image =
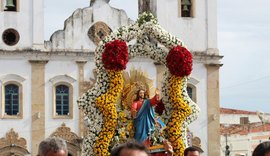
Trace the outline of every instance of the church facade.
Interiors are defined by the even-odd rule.
[[[69,154],[73,156],[80,155],[82,141],[86,130],[83,114],[79,111],[76,100],[95,83],[95,72],[94,51],[100,40],[117,28],[134,23],[124,11],[114,8],[105,0],[92,0],[89,7],[75,10],[73,14],[65,20],[64,29],[55,31],[49,41],[44,41],[44,1],[16,0],[0,0],[0,22],[0,30],[1,34],[0,45],[0,97],[1,101],[0,114],[0,155],[36,155],[40,141],[49,136],[56,136],[61,137],[68,141]],[[201,110],[198,119],[188,127],[194,138],[194,143],[204,151],[203,155],[215,156],[220,155],[219,120],[219,79],[220,57],[217,45],[217,8],[216,1],[198,0],[139,0],[139,12],[151,11],[158,19],[161,26],[169,32],[181,39],[193,54],[193,70],[188,83],[188,91],[190,96],[199,106]],[[148,74],[148,78],[153,80],[154,87],[161,88],[161,84],[163,73],[165,67],[148,58],[139,57],[129,61],[126,72],[134,68],[143,70]]]

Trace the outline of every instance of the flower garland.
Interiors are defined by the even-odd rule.
[[[121,92],[123,87],[123,79],[121,71],[109,71],[110,83],[109,89],[108,89],[107,93],[102,95],[96,99],[96,105],[104,116],[104,122],[103,127],[99,135],[94,148],[94,153],[97,155],[109,155],[109,150],[108,152],[110,142],[113,137],[115,132],[115,128],[117,124],[117,113],[115,105],[117,98]]]
[[[126,127],[130,129],[133,124],[127,121],[128,125],[119,126],[119,122],[122,122],[130,117],[130,113],[114,105],[118,96],[122,92],[123,79],[120,71],[125,69],[128,59],[138,56],[144,56],[149,57],[159,63],[164,64],[168,67],[169,71],[165,71],[162,90],[165,111],[162,116],[166,125],[168,125],[167,136],[172,143],[174,149],[177,155],[183,152],[186,145],[186,130],[187,126],[198,117],[199,108],[188,96],[186,91],[187,77],[190,73],[192,69],[192,57],[190,53],[185,47],[183,43],[176,37],[170,34],[159,25],[156,18],[151,14],[147,13],[143,13],[135,23],[129,26],[123,26],[113,32],[102,41],[98,45],[95,52],[95,61],[97,69],[97,82],[94,87],[82,95],[78,102],[79,107],[90,120],[89,130],[83,142],[83,155],[108,155],[109,147],[112,140],[117,143],[120,139],[114,138],[116,124],[119,128],[115,132],[124,139],[127,134]],[[151,41],[154,39],[165,47],[161,47]],[[126,45],[133,39],[137,39],[135,44]],[[173,64],[175,58],[178,63]]]
[[[167,64],[167,66],[171,74],[182,77],[190,75],[190,74],[192,70],[192,56],[190,52],[185,48],[180,46],[177,46],[170,50],[170,51],[166,58]]]
[[[188,104],[184,102],[182,95],[181,89],[183,82],[183,77],[178,77],[173,75],[170,79],[170,86],[168,90],[169,95],[172,99],[172,105],[173,111],[171,116],[171,120],[169,122],[167,126],[169,139],[172,143],[176,155],[182,156],[184,152],[185,146],[184,142],[181,138],[181,133],[182,125],[185,120],[187,116],[191,114],[191,109],[188,105]]]
[[[102,61],[104,65],[105,68],[111,70],[116,70],[114,71],[122,70],[126,69],[126,65],[128,61],[128,48],[126,44],[126,42],[119,40],[115,40],[111,42],[110,42],[105,45],[105,49],[103,53],[102,54]]]
[[[187,90],[187,84],[188,78],[186,77],[184,77],[183,82],[182,92],[182,96],[184,97],[183,99],[185,102],[186,103],[190,106],[191,110],[191,114],[188,116],[187,117],[182,126],[182,136],[187,136],[187,131],[188,125],[197,119],[199,114],[200,110],[199,106],[193,101],[192,101],[188,95]],[[183,140],[186,146],[187,148],[188,146],[188,141],[186,137],[182,137]]]

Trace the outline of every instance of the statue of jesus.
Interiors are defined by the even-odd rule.
[[[131,109],[131,114],[134,120],[135,135],[134,136],[135,140],[139,142],[143,143],[147,146],[151,145],[150,144],[150,140],[149,136],[154,129],[155,125],[155,113],[153,107],[154,106],[158,103],[160,99],[159,90],[156,90],[155,96],[153,98],[149,99],[145,96],[145,90],[141,89],[137,91],[137,97],[135,100],[132,104]]]

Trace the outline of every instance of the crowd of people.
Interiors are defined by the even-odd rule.
[[[68,156],[68,151],[66,142],[63,139],[55,137],[51,137],[44,140],[39,144],[38,155],[39,156]],[[143,144],[132,140],[115,148],[111,150],[111,156],[148,156],[149,152],[146,146]],[[270,156],[270,141],[266,141],[259,144],[254,150],[252,156]],[[187,147],[184,152],[184,156],[200,156],[200,152],[197,148],[191,147]],[[171,145],[168,141],[164,141],[164,147],[166,152],[168,156],[173,156],[173,149]]]
[[[68,156],[68,151],[66,141],[60,138],[54,137],[49,137],[41,142],[39,145],[38,154],[38,156]],[[139,143],[134,140],[132,140],[115,148],[110,152],[111,156],[148,156],[149,154],[148,148],[143,143]],[[200,154],[199,150],[197,148],[191,147],[187,147],[184,152],[184,156],[199,156]],[[164,148],[167,154],[167,156],[173,156],[173,149],[169,141],[164,141]]]

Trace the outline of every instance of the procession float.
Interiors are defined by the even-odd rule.
[[[156,63],[165,65],[166,67],[161,90],[161,100],[150,111],[151,117],[154,117],[154,125],[145,133],[150,142],[149,146],[149,150],[154,152],[158,150],[162,151],[162,143],[164,139],[168,140],[172,145],[175,156],[182,156],[185,149],[188,145],[187,133],[188,125],[197,119],[200,110],[197,104],[192,101],[188,95],[187,90],[187,82],[192,70],[192,55],[182,41],[169,33],[160,26],[156,18],[150,13],[142,13],[139,17],[137,21],[130,25],[121,27],[114,31],[99,43],[95,52],[95,61],[97,72],[97,77],[95,85],[81,96],[78,101],[78,105],[85,115],[85,117],[89,120],[88,131],[83,141],[83,155],[93,155],[104,156],[109,155],[111,149],[129,140],[136,138],[136,128],[134,120],[139,117],[132,117],[131,109],[131,105],[135,98],[138,90],[143,89],[146,95],[153,89],[152,80],[148,79],[143,72],[132,70],[128,72],[125,71],[128,61],[136,57],[146,57],[152,59]],[[146,114],[140,110],[136,113]],[[144,110],[144,103],[141,109]]]

